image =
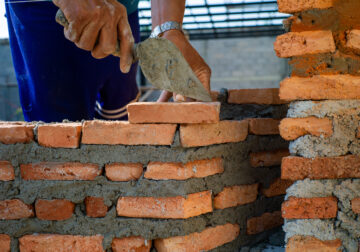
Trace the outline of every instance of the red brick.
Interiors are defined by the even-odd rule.
[[[332,179],[355,178],[360,178],[360,157],[353,155],[347,155],[349,156],[333,157],[317,157],[313,159],[304,158],[300,157],[287,157],[283,159],[282,166],[282,178],[292,180],[302,180],[306,178],[315,179]]]
[[[333,7],[334,3],[334,0],[284,0],[278,0],[278,2],[279,12],[286,13],[294,13],[312,9],[325,9]]]
[[[360,198],[354,198],[351,202],[352,210],[354,213],[359,214],[360,214]]]
[[[114,181],[126,181],[137,180],[142,176],[143,170],[143,165],[140,163],[111,163],[113,164],[109,164],[105,165],[105,170],[106,176],[109,180]]]
[[[280,131],[280,135],[286,140],[291,141],[289,140],[294,140],[304,135],[308,135],[328,137],[332,136],[333,132],[332,120],[328,118],[323,118],[310,117],[306,118],[287,118],[282,120],[279,127]]]
[[[7,144],[24,143],[28,143],[33,141],[34,139],[34,135],[33,130],[35,126],[24,122],[2,122],[4,123],[0,123],[0,143]]]
[[[286,252],[305,252],[303,251],[309,252],[313,251],[330,252],[337,252],[341,251],[340,248],[341,250],[342,243],[340,239],[323,241],[310,236],[300,236],[296,235],[296,236],[291,237],[288,241],[286,248]]]
[[[273,197],[286,194],[286,190],[293,184],[293,181],[289,180],[283,180],[280,178],[276,178],[271,184],[268,188],[262,188],[261,193],[267,197]]]
[[[207,213],[212,211],[211,191],[206,191],[204,192],[190,194],[185,198],[181,196],[163,198],[147,197],[122,197],[118,199],[117,208],[117,212],[119,216],[149,218],[154,218],[185,219]]]
[[[356,76],[344,75],[318,75],[306,78],[300,77],[292,77],[286,79],[280,83],[280,98],[288,101],[301,100],[325,100],[329,99],[333,100],[352,99],[360,99],[360,77]]]
[[[324,219],[335,218],[337,215],[338,206],[337,208],[337,198],[333,197],[311,198],[300,198],[290,197],[287,201],[283,202],[282,207],[282,214],[283,218],[290,219]]]
[[[130,124],[129,122],[119,121],[86,121],[83,125],[83,129],[82,144],[95,144],[118,145],[172,145],[177,125],[175,124]]]
[[[130,123],[181,123],[186,124],[211,123],[215,123],[219,122],[220,104],[219,102],[212,102],[208,103],[198,102],[185,102],[181,103],[165,102],[162,103],[158,102],[139,102],[127,105],[129,120]]]
[[[103,236],[98,235],[94,236],[76,236],[68,235],[46,234],[35,234],[33,235],[27,235],[20,238],[19,241],[20,252],[47,252],[51,251],[72,252],[104,252],[103,245],[102,247]]]
[[[46,147],[63,148],[78,148],[80,143],[80,138],[82,126],[81,123],[58,123],[56,124],[49,124],[39,125],[38,130],[38,140],[39,144]]]
[[[279,89],[277,88],[268,88],[266,89],[243,89],[229,90],[228,93],[228,103],[233,104],[246,104],[275,105],[284,104],[287,102],[280,100],[279,93]]]
[[[35,208],[37,218],[41,219],[42,220],[58,220],[56,221],[65,220],[71,218],[74,212],[75,206],[75,204],[68,200],[61,199],[49,200],[44,200],[40,199],[36,201]]]
[[[207,228],[203,231],[199,233],[193,233],[185,236],[181,236],[173,237],[162,239],[158,239],[154,242],[157,252],[191,251],[207,251],[223,245],[230,242],[234,240],[238,237],[240,230],[239,225],[235,224],[225,224],[225,225]]]
[[[0,181],[10,181],[15,179],[14,169],[10,162],[6,161],[0,161]]]
[[[353,50],[358,51],[360,51],[360,30],[352,30],[348,32],[347,36],[346,40],[347,39],[346,47]]]
[[[307,31],[303,32],[291,32],[278,36],[274,44],[274,48],[278,57],[285,58],[297,56],[301,56],[310,54],[314,54],[329,53],[335,52],[336,49],[333,37],[331,31]],[[282,99],[281,95],[279,99]]]
[[[25,204],[25,203],[18,199],[11,199],[13,200],[8,200],[0,201],[0,220],[13,220],[25,218],[33,217],[34,215],[33,207],[30,205]]]
[[[249,119],[249,133],[255,135],[278,135],[279,133],[279,128],[280,120],[268,118],[252,118],[254,119]]]
[[[247,204],[255,201],[257,197],[259,184],[253,184],[251,185],[243,185],[227,187],[224,188],[223,191],[216,195],[214,199],[214,208],[217,209],[223,209],[231,207],[235,207],[235,206]]]
[[[242,121],[220,121],[219,123],[211,124],[205,124],[183,125],[180,126],[180,137],[181,143],[183,147],[190,147],[205,146],[217,144],[236,142],[240,142],[245,140],[248,134],[248,123],[246,119]]]
[[[112,251],[115,252],[149,252],[151,248],[152,244],[152,240],[145,240],[144,238],[140,237],[128,237],[124,238],[114,238],[112,242]]]
[[[282,158],[290,155],[288,149],[279,149],[281,150],[267,151],[252,153],[250,153],[250,162],[251,166],[255,168],[258,167],[267,167],[281,165]]]
[[[214,158],[209,160],[201,160],[185,163],[187,164],[179,163],[151,162],[148,165],[144,177],[148,179],[159,180],[167,180],[171,179],[176,180],[185,180],[191,178],[201,178],[224,172],[224,170],[222,158]]]
[[[108,209],[108,206],[105,205],[104,200],[103,198],[99,197],[86,197],[85,200],[86,212],[87,216],[95,218],[101,217],[105,217],[107,213]]]
[[[0,234],[0,251],[3,252],[10,252],[11,250],[10,251],[11,240],[10,236],[4,234]]]
[[[247,220],[247,233],[248,235],[252,235],[256,234],[278,227],[282,225],[284,221],[281,215],[281,211],[275,211],[277,212],[269,213],[265,213],[262,215],[258,217],[254,217]]]
[[[22,164],[20,167],[21,175],[24,180],[94,180],[97,176],[101,174],[101,170],[98,165],[94,164],[70,163],[43,162],[42,162],[41,163],[29,164]]]

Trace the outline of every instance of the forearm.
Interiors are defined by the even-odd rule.
[[[152,24],[152,28],[154,28],[159,25],[167,21],[175,21],[181,24],[182,24],[185,10],[185,4],[186,0],[151,0],[151,4]]]

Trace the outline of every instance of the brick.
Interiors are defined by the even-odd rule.
[[[292,77],[286,79],[280,83],[280,98],[288,101],[301,100],[325,100],[329,99],[333,100],[352,99],[360,99],[360,77],[356,76],[344,75],[318,75],[311,77],[307,78],[299,77]]]
[[[267,197],[273,197],[282,195],[286,194],[286,190],[293,184],[293,181],[289,180],[283,180],[280,178],[276,178],[270,185],[268,188],[262,188],[261,190],[262,194],[266,196]]]
[[[265,213],[262,215],[258,217],[254,217],[247,220],[247,229],[246,231],[248,235],[252,235],[260,233],[274,228],[283,225],[284,221],[281,215],[281,211],[275,211],[277,212],[269,213]]]
[[[313,251],[314,252],[318,251],[327,252],[336,252],[341,251],[341,249],[342,243],[340,239],[323,241],[310,236],[303,236],[295,235],[288,240],[286,248],[286,252],[302,252],[306,251],[309,252]]]
[[[75,204],[68,200],[60,199],[48,200],[44,200],[40,199],[36,201],[35,205],[36,217],[42,220],[57,220],[55,221],[65,220],[71,218],[74,212],[75,206]]]
[[[278,0],[278,2],[279,12],[286,13],[294,13],[312,9],[325,9],[333,7],[334,3],[334,0],[295,0],[297,1],[291,0]]]
[[[280,120],[268,118],[252,118],[254,119],[249,119],[249,134],[258,135],[278,135],[279,133],[279,128]]]
[[[227,187],[224,188],[223,191],[216,195],[214,199],[214,208],[217,209],[223,209],[231,207],[235,207],[235,206],[247,204],[255,201],[257,197],[259,184],[253,184],[251,185],[243,185]]]
[[[210,93],[210,95],[212,99],[213,102],[217,102],[218,100],[218,96],[219,98],[220,93],[221,92],[212,90]]]
[[[20,165],[21,177],[25,180],[93,180],[101,174],[101,170],[98,165],[94,164],[70,163],[43,162],[42,162],[41,163],[29,164],[24,164]]]
[[[162,103],[158,102],[138,102],[127,105],[128,114],[130,123],[179,123],[188,124],[211,123],[215,123],[219,122],[220,106],[220,102],[211,102],[207,103],[201,102],[185,102],[181,103],[165,102]]]
[[[153,197],[119,197],[117,205],[117,212],[119,216],[149,218],[154,218],[185,219],[207,213],[212,211],[212,206],[211,191],[206,191],[204,192],[190,194],[185,198],[181,196],[157,198]]]
[[[358,51],[360,50],[360,30],[352,30],[348,32],[347,35],[346,40],[347,38],[346,47],[353,50]]]
[[[250,162],[251,166],[255,168],[260,167],[269,167],[274,166],[281,165],[282,158],[290,155],[288,149],[279,149],[281,150],[267,151],[251,153],[250,154]]]
[[[34,141],[34,135],[33,130],[35,126],[24,122],[2,122],[4,123],[0,123],[0,143],[6,144],[27,143]]]
[[[220,121],[219,123],[211,124],[204,124],[182,125],[180,127],[180,140],[183,147],[190,147],[205,146],[225,143],[240,142],[245,140],[248,134],[248,123],[246,119],[242,121]]]
[[[32,235],[27,235],[20,238],[19,241],[20,252],[34,252],[32,251],[41,252],[57,251],[66,252],[104,252],[103,245],[102,247],[103,236],[98,235],[92,236],[76,236],[68,235],[46,234],[36,234]]]
[[[11,163],[7,161],[0,161],[0,181],[10,181],[15,179],[14,169]]]
[[[105,205],[104,200],[103,198],[99,197],[87,197],[85,198],[85,202],[86,212],[87,216],[95,218],[104,217],[106,216],[108,210],[108,206]]]
[[[354,213],[359,214],[360,214],[360,198],[354,198],[351,202],[352,210]]]
[[[137,252],[149,252],[151,248],[152,244],[152,240],[146,240],[143,238],[138,236],[136,237],[116,238],[113,239],[112,244],[112,251],[115,252],[128,252],[132,251]]]
[[[111,163],[113,164],[109,164],[105,165],[105,170],[106,176],[109,180],[114,181],[126,181],[137,180],[142,176],[143,170],[143,165],[140,163]]]
[[[163,239],[159,239],[155,240],[154,244],[157,252],[162,252],[185,251],[207,251],[223,245],[230,242],[234,240],[238,237],[240,230],[239,225],[235,224],[226,224],[224,225],[207,228],[203,231],[199,233],[193,233],[189,235],[183,236],[172,237]]]
[[[358,127],[356,137],[359,138],[360,138],[360,127]]]
[[[338,206],[337,208],[337,198],[333,197],[329,197],[301,198],[290,197],[287,201],[283,202],[282,207],[282,214],[283,218],[290,219],[324,219],[335,218],[337,215]]]
[[[303,32],[291,32],[278,36],[274,44],[274,48],[278,57],[282,58],[286,58],[290,57],[325,53],[331,53],[335,52],[336,48],[333,37],[331,31],[305,31]],[[279,99],[283,99],[281,95]]]
[[[284,101],[280,100],[279,93],[279,89],[277,88],[269,88],[265,89],[243,89],[229,90],[228,93],[228,103],[233,104],[250,104],[269,105],[273,105],[286,104],[286,101]]]
[[[347,155],[349,156],[333,157],[317,157],[313,159],[304,158],[300,157],[287,157],[283,159],[282,166],[282,179],[297,180],[302,180],[306,178],[313,179],[332,179],[355,178],[360,178],[360,157],[353,155]]]
[[[59,123],[55,124],[46,124],[38,126],[38,140],[39,144],[46,147],[61,148],[78,148],[80,143],[80,138],[82,127],[81,123]]]
[[[11,239],[9,235],[1,234],[0,235],[0,251],[3,252],[10,252]]]
[[[280,135],[286,140],[291,141],[289,140],[294,140],[302,136],[307,135],[311,135],[320,137],[321,136],[326,138],[332,136],[333,132],[333,128],[332,121],[328,118],[323,118],[310,117],[306,118],[286,118],[282,120],[279,127],[280,131]]]
[[[14,220],[33,217],[34,215],[33,207],[30,205],[25,204],[25,203],[18,199],[11,199],[13,200],[8,200],[0,201],[0,220]]]
[[[86,121],[83,125],[83,129],[82,144],[95,144],[118,145],[172,145],[177,125],[169,124],[130,124],[129,122],[119,121]]]
[[[148,179],[159,180],[185,180],[191,178],[201,178],[224,172],[224,170],[222,158],[214,158],[207,160],[201,160],[185,163],[187,164],[179,163],[153,162],[150,162],[147,167],[144,177]]]

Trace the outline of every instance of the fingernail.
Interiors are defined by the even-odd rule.
[[[179,94],[178,93],[175,97],[175,101],[180,102],[184,102],[185,101],[185,97]]]

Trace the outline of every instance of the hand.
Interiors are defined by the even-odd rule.
[[[182,32],[178,30],[169,30],[164,33],[162,37],[166,38],[175,44],[179,49],[200,81],[210,93],[210,84],[211,70],[204,60],[199,54],[191,45],[188,40]],[[174,101],[193,101],[193,99],[183,97],[182,95],[169,92],[167,91],[163,91],[158,100],[158,102],[165,102],[169,100],[173,96]]]
[[[53,0],[53,3],[62,10],[69,23],[64,29],[65,37],[76,44],[80,48],[91,52],[93,57],[100,59],[105,57],[115,52],[118,39],[120,42],[120,68],[123,73],[129,72],[133,60],[132,51],[134,40],[130,26],[128,22],[127,11],[125,7],[116,0]]]

